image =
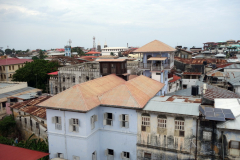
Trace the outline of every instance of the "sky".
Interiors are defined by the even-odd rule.
[[[140,47],[156,39],[161,41],[173,47],[180,45],[190,47],[194,46],[198,47],[202,47],[204,42],[210,42],[225,41],[231,39],[240,40],[240,34],[239,30],[240,22],[240,0],[0,0],[0,46],[5,50],[8,45],[10,49],[22,50],[31,49],[29,50],[41,49],[62,48],[66,45],[68,40],[71,39],[73,47],[78,46],[89,48],[93,46],[93,36],[96,36],[96,44],[100,43],[103,47],[105,41],[109,47],[123,47],[128,46]]]

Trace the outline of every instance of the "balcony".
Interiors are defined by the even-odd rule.
[[[161,67],[161,64],[152,63],[154,64],[149,63],[145,63],[139,62],[139,63],[138,67],[142,69],[156,71],[160,71],[164,69],[171,69],[171,66],[173,66],[173,63],[172,65],[168,64],[163,64]]]

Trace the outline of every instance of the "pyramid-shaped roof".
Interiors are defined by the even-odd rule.
[[[153,41],[139,48],[132,52],[139,53],[154,52],[168,52],[177,50],[168,45],[160,41],[156,40]]]
[[[109,75],[104,77],[99,78],[83,83],[74,86],[62,92],[39,104],[39,106],[50,108],[59,108],[63,109],[72,110],[88,111],[100,105],[116,106],[127,107],[139,108],[143,108],[152,97],[156,95],[156,93],[163,88],[164,84],[147,77],[143,76],[139,76],[131,80],[126,81],[119,77],[115,75]]]

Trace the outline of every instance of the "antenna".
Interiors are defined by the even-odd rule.
[[[69,39],[69,43],[70,47],[72,42],[71,39]]]
[[[94,35],[93,37],[93,50],[95,51],[96,50],[95,37]]]

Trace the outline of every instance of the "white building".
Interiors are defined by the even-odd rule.
[[[102,53],[103,57],[105,55],[111,55],[112,52],[115,56],[119,56],[118,55],[119,52],[123,52],[129,49],[128,47],[107,47],[102,49]]]
[[[131,80],[126,81],[113,74],[82,83],[74,86],[64,91],[41,103],[38,105],[47,108],[47,118],[48,134],[50,158],[58,158],[72,160],[102,160],[106,159],[111,160],[137,160],[137,123],[138,119],[136,110],[141,110],[151,98],[155,96],[162,88],[165,85],[144,76],[139,76]]]

